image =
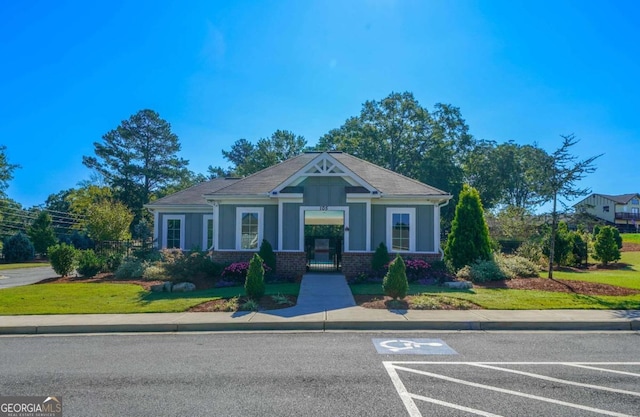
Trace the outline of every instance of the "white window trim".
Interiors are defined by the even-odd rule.
[[[344,229],[343,236],[343,242],[342,253],[350,252],[349,245],[349,241],[350,237],[349,232],[349,206],[301,206],[299,209],[300,216],[299,229],[299,251],[305,251],[304,244],[305,238],[304,234],[305,216],[305,211],[343,211],[344,215],[343,225]]]
[[[411,253],[416,252],[416,208],[387,208],[386,213],[386,239],[389,252],[394,253]],[[392,250],[392,219],[394,214],[409,214],[409,225],[410,229],[409,240],[409,251],[397,250]]]
[[[215,237],[215,223],[213,222],[214,216],[211,214],[203,215],[203,229],[202,246],[202,250],[207,251],[214,249]],[[209,247],[208,242],[208,221],[211,220],[213,224],[213,230],[212,243]]]
[[[258,251],[264,237],[264,207],[236,207],[236,250],[241,251],[254,252]],[[256,249],[241,249],[242,225],[242,215],[249,213],[258,213],[258,244]]]
[[[180,220],[180,249],[185,250],[184,246],[185,244],[185,215],[163,215],[162,226],[163,235],[162,236],[162,248],[165,249],[167,248],[168,222],[170,220]]]

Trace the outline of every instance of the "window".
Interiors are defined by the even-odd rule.
[[[639,203],[639,199],[635,198],[634,197],[631,201],[631,204],[634,205],[638,205]]]
[[[209,250],[213,249],[214,235],[213,215],[203,215],[203,235],[202,250]]]
[[[609,206],[603,206],[603,212],[609,212]]]
[[[411,252],[415,251],[415,209],[411,208],[398,209],[390,207],[387,211],[387,246],[391,252]]]
[[[260,244],[263,238],[263,218],[264,208],[237,208],[236,215],[236,248],[239,250],[258,250]]]
[[[162,247],[168,249],[184,249],[184,241],[185,233],[184,231],[185,215],[165,215],[163,218],[163,240]]]

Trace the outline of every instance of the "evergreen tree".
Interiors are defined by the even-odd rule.
[[[276,256],[270,243],[265,239],[263,239],[258,254],[262,258],[265,265],[270,268],[272,274],[276,269]]]
[[[604,265],[606,265],[610,262],[619,260],[621,256],[615,237],[615,232],[616,228],[611,226],[602,226],[599,232],[595,239],[594,246],[594,253],[593,257]]]
[[[248,297],[257,302],[264,295],[265,291],[263,260],[256,252],[253,256],[249,264],[249,268],[247,274],[245,284],[245,290]]]
[[[491,259],[491,247],[488,229],[484,216],[484,212],[478,191],[472,187],[465,184],[460,194],[458,203],[455,209],[455,213],[451,231],[448,237],[445,249],[445,257],[457,271],[466,265],[469,265],[478,259],[487,260]]]
[[[395,259],[389,264],[389,269],[382,282],[384,294],[391,297],[395,300],[404,298],[406,296],[408,289],[408,282],[406,274],[406,266],[401,256],[397,254]]]
[[[381,242],[376,249],[373,256],[372,261],[372,269],[374,273],[382,275],[384,271],[385,265],[389,264],[389,255],[388,250],[385,244]]]
[[[47,248],[55,244],[56,243],[56,239],[51,216],[45,211],[41,211],[29,228],[27,233],[31,240],[35,249],[35,252],[43,255],[47,255]]]

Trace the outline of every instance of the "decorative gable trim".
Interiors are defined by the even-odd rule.
[[[371,195],[379,196],[379,191],[374,187],[353,172],[340,162],[333,157],[328,152],[323,152],[307,164],[270,192],[271,197],[277,197],[286,187],[296,187],[307,178],[312,176],[329,177],[341,177],[353,187],[362,187]]]

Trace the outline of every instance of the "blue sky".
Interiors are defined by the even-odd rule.
[[[93,143],[137,111],[149,107],[169,122],[182,143],[181,156],[189,160],[191,171],[205,173],[208,165],[227,165],[220,153],[240,137],[255,141],[283,128],[304,136],[312,146],[323,134],[359,113],[363,101],[382,99],[392,92],[411,91],[428,110],[438,101],[459,106],[475,138],[536,144],[551,152],[560,145],[560,134],[574,133],[581,141],[573,150],[582,158],[605,153],[597,162],[598,169],[583,185],[605,194],[640,192],[640,127],[638,123],[640,88],[640,2],[634,1],[399,1],[387,0],[311,1],[60,1],[0,2],[0,144],[6,145],[10,162],[21,165],[6,194],[27,207],[43,203],[48,195],[75,186],[91,174],[81,163],[82,155],[93,155]]]

